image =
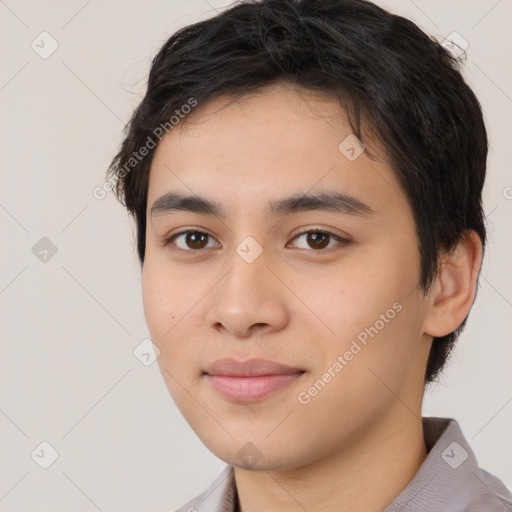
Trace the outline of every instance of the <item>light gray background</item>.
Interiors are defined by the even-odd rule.
[[[143,94],[150,61],[164,41],[179,27],[203,19],[231,2],[218,0],[114,1],[72,1],[0,0],[1,68],[0,74],[1,166],[0,212],[2,259],[0,279],[1,337],[1,425],[0,511],[172,511],[203,490],[226,465],[207,450],[178,413],[155,363],[146,367],[131,352],[149,334],[143,316],[139,271],[130,219],[111,194],[101,201],[94,198],[91,191],[103,183],[104,173],[121,140],[121,130]],[[464,74],[482,103],[490,135],[490,154],[485,199],[490,239],[477,300],[467,326],[441,382],[426,395],[424,414],[456,417],[483,467],[512,487],[510,456],[512,430],[511,319],[512,315],[511,238],[512,178],[510,172],[512,81],[510,68],[512,4],[511,0],[388,1],[378,3],[408,17],[440,40],[455,30],[469,42]],[[42,469],[30,455],[45,440],[60,454],[48,469]],[[30,46],[46,30],[60,45],[53,54],[44,60]],[[31,250],[42,237],[48,237],[59,251],[45,263],[39,260]],[[51,453],[44,446],[35,451],[41,461]]]

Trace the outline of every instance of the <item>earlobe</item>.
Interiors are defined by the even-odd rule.
[[[480,271],[482,258],[482,243],[477,233],[471,230],[462,238],[454,249],[448,253],[444,253],[441,257],[440,269],[429,294],[430,302],[424,325],[424,333],[434,337],[441,337],[449,334],[458,328],[467,316],[472,306],[475,296],[478,277]]]

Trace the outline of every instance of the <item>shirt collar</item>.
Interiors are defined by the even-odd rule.
[[[478,463],[456,420],[449,418],[422,418],[425,444],[429,453],[419,470],[405,488],[382,512],[420,512],[426,510],[433,512],[455,512],[485,510],[510,510],[511,495],[508,489],[494,476],[479,468]],[[508,508],[502,508],[506,503]]]

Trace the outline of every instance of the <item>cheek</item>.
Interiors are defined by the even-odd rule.
[[[193,280],[184,278],[177,269],[173,271],[161,258],[149,254],[146,258],[142,274],[142,294],[145,317],[148,327],[153,335],[160,339],[172,336],[174,331],[186,317],[187,313],[197,301],[198,291],[193,286],[198,284]]]
[[[168,276],[164,276],[151,262],[147,261],[143,270],[142,283],[142,293],[145,317],[152,341],[160,351],[157,361],[160,371],[170,393],[179,409],[186,415],[190,404],[180,385],[183,382],[189,382],[190,377],[187,373],[190,359],[193,355],[186,352],[192,345],[183,330],[187,318],[185,304],[182,293],[176,294],[176,282]]]
[[[376,325],[378,331],[387,330],[388,325],[393,322],[396,315],[396,310],[403,302],[403,295],[397,283],[380,283],[367,272],[365,277],[340,277],[336,283],[324,288],[323,294],[328,298],[321,310],[326,322],[334,332],[333,337],[342,340],[349,341],[358,337],[364,342],[366,329],[372,328]]]
[[[169,296],[166,292],[165,279],[159,279],[157,274],[153,269],[151,264],[146,260],[143,271],[142,278],[142,295],[145,318],[154,342],[161,340],[166,332],[175,320],[176,315],[172,312],[174,309]]]
[[[378,379],[372,372],[383,377],[391,382],[398,382],[408,372],[415,357],[422,330],[422,298],[417,291],[417,277],[415,272],[403,272],[399,269],[402,261],[397,259],[395,263],[372,267],[365,273],[336,277],[336,284],[324,288],[324,292],[330,299],[322,311],[324,320],[335,333],[318,341],[323,345],[322,351],[327,357],[321,362],[327,369],[333,364],[339,355],[344,356],[344,368],[350,368],[350,372],[343,371],[346,379],[350,373],[350,381],[370,386]]]
[[[172,271],[165,265],[153,258],[148,258],[145,263],[142,276],[142,294],[145,319],[153,341],[160,351],[159,364],[165,364],[165,368],[174,375],[184,377],[186,370],[194,367],[192,363],[200,355],[199,338],[196,334],[198,325],[202,325],[204,296],[208,289],[200,279],[193,279],[176,270]]]
[[[339,429],[346,432],[356,430],[359,425],[369,422],[371,418],[382,414],[397,401],[396,396],[400,396],[411,369],[415,364],[417,349],[414,330],[407,317],[405,307],[386,323],[379,318],[380,322],[362,322],[358,325],[351,324],[350,330],[358,334],[339,335],[335,341],[324,347],[324,351],[328,355],[322,365],[317,367],[304,391],[311,399],[310,405],[306,406],[313,416],[323,416],[328,409],[330,418],[327,428],[333,430],[332,434],[335,438]]]
[[[159,364],[162,360],[171,361],[175,360],[175,340],[185,313],[183,309],[185,301],[182,293],[175,293],[180,287],[173,278],[161,270],[163,266],[155,265],[152,259],[148,258],[145,263],[142,276],[142,295],[145,319],[153,341],[158,347],[160,351]]]

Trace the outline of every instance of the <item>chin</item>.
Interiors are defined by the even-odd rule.
[[[205,446],[217,457],[229,465],[249,471],[279,471],[292,470],[313,461],[307,460],[307,450],[298,452],[296,446],[286,445],[285,440],[277,436],[273,438],[268,436],[268,432],[260,436],[247,434],[247,430],[243,439],[235,437],[232,438],[226,435],[221,438],[201,432],[196,432]]]

